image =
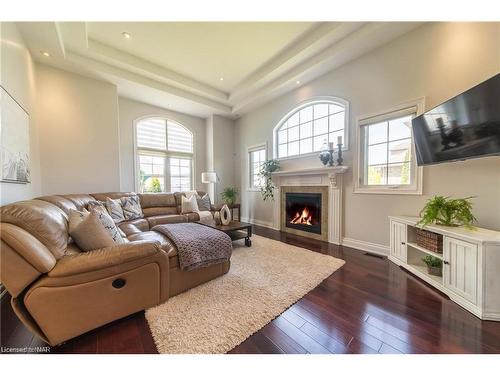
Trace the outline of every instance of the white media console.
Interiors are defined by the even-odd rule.
[[[443,254],[438,254],[416,244],[416,225],[420,218],[400,216],[396,217],[390,216],[390,251],[389,260],[404,268],[444,293],[452,300],[481,319],[500,321],[500,232],[479,228],[469,229],[462,227],[447,227],[436,225],[427,225],[422,229],[443,235]],[[443,259],[443,276],[437,276],[429,275],[422,259],[428,254]]]

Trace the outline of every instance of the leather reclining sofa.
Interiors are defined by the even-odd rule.
[[[45,196],[0,207],[1,270],[0,279],[11,296],[11,303],[16,314],[29,329],[49,344],[53,346],[117,319],[159,304],[173,296],[228,272],[230,261],[187,272],[180,269],[176,248],[160,233],[151,230],[155,225],[169,223],[192,222],[200,219],[197,213],[181,214],[180,206],[182,193],[158,193],[138,194],[145,218],[118,223],[119,228],[130,242],[88,252],[81,252],[68,234],[68,215],[71,209],[82,210],[92,201],[105,201],[107,197],[114,199],[136,193],[108,193],[78,194]]]

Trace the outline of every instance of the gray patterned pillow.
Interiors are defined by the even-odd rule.
[[[119,244],[126,242],[122,236],[114,221],[108,213],[103,207],[96,206],[90,211],[97,214],[99,220],[103,225],[106,230],[110,235],[112,237],[113,241]]]
[[[211,205],[210,198],[208,194],[206,194],[202,197],[197,196],[197,200],[198,206],[199,211],[210,211],[211,209]]]
[[[112,199],[108,197],[106,199],[106,208],[109,214],[114,221],[115,223],[119,223],[125,220],[124,214],[120,199]]]
[[[136,195],[132,196],[124,197],[121,198],[121,203],[125,219],[128,220],[136,219],[144,217],[140,203],[139,197]]]
[[[99,206],[105,208],[105,203],[107,202],[99,201],[91,201],[87,203],[87,207],[86,207],[89,211],[93,208],[97,206]]]

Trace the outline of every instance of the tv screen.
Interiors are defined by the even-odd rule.
[[[480,157],[495,154],[500,154],[500,74],[489,79],[412,120],[412,125],[418,165],[425,165],[457,160]]]

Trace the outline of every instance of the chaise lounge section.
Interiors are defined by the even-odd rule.
[[[118,226],[127,243],[88,252],[81,251],[68,234],[68,219],[70,210],[83,210],[92,202],[137,195],[132,192],[111,192],[107,193],[75,194],[45,196],[4,206],[0,208],[1,220],[0,234],[1,242],[1,280],[12,297],[11,302],[14,310],[23,323],[48,344],[55,345],[117,319],[159,304],[176,295],[228,272],[230,261],[190,271],[180,269],[177,250],[165,235],[151,230],[155,225],[199,221],[198,213],[181,214],[181,198],[184,193],[160,193],[138,194],[144,218],[120,222]]]

